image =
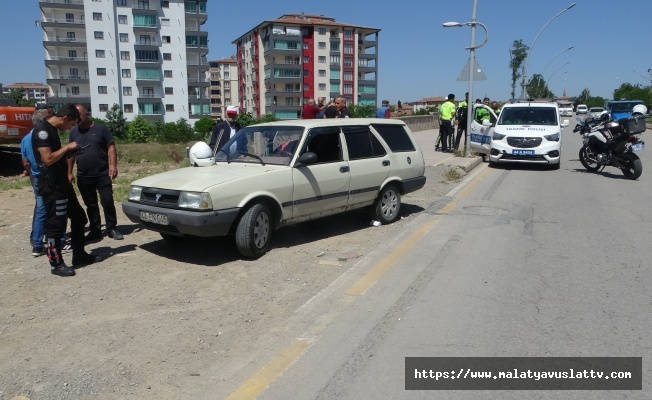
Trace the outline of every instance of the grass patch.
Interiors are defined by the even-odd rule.
[[[13,189],[21,189],[27,187],[32,187],[30,182],[29,177],[12,177],[14,178],[0,180],[0,191],[5,191]]]
[[[457,168],[450,168],[446,171],[445,176],[446,180],[450,182],[455,182],[460,180],[462,176],[458,171]]]

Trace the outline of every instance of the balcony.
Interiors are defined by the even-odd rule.
[[[88,83],[89,79],[89,75],[53,75],[45,80],[49,83],[84,83]]]
[[[135,46],[148,46],[159,47],[161,43],[155,40],[136,40],[134,43]]]
[[[61,37],[57,36],[55,37],[46,37],[43,41],[44,45],[50,45],[61,46],[65,45],[71,47],[85,47],[87,43],[86,39],[77,38]]]
[[[85,21],[81,19],[76,20],[74,19],[64,19],[46,18],[41,19],[41,26],[45,28],[46,27],[55,27],[59,26],[69,28],[75,27],[80,28],[84,28],[85,24]]]
[[[75,9],[84,10],[84,0],[40,0],[39,5],[42,10],[47,8],[70,9]]]
[[[51,56],[45,59],[45,65],[56,65],[77,64],[82,64],[88,61],[88,57],[69,57],[55,56]]]

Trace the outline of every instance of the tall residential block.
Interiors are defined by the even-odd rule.
[[[233,105],[239,105],[238,88],[238,77],[237,60],[233,56],[232,58],[225,58],[218,60],[210,61],[210,89],[211,111],[211,118],[215,118],[226,116],[226,107]]]
[[[232,42],[237,45],[238,79],[238,90],[241,111],[250,112],[255,118],[265,114],[271,114],[280,119],[300,118],[301,109],[306,99],[322,97],[333,98],[342,95],[347,99],[347,104],[369,105],[377,106],[378,64],[378,36],[380,29],[336,22],[334,18],[321,15],[295,14],[286,14],[277,19],[265,21]]]
[[[192,119],[210,115],[209,83],[206,77],[208,66],[208,33],[201,29],[207,18],[207,0],[39,0],[42,13],[43,45],[45,49],[46,78],[50,89],[49,102],[56,106],[68,102],[85,104],[96,118],[105,118],[107,111],[115,104],[119,105],[128,121],[139,115],[151,120],[173,122],[181,118]]]

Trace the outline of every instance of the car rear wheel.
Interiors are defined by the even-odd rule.
[[[375,220],[379,221],[383,224],[388,224],[393,222],[398,218],[401,205],[401,196],[395,185],[388,185],[382,189],[371,209],[371,217]]]
[[[239,221],[235,234],[236,246],[241,255],[251,258],[258,258],[264,255],[268,250],[270,246],[272,233],[272,223],[271,214],[268,206],[263,203],[256,203],[247,210]]]

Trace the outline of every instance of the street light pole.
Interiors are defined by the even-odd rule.
[[[527,68],[529,60],[529,57],[536,43],[536,42],[543,30],[559,16],[570,9],[577,4],[574,2],[554,16],[553,18],[548,21],[538,33],[528,51],[528,53],[524,63],[523,71],[522,88],[523,98],[527,98],[527,90],[526,86],[527,74]]]
[[[562,54],[574,48],[574,46],[570,46],[570,47],[564,50],[563,50],[550,59],[550,60],[546,65],[542,71],[538,76],[539,78],[537,82],[537,86],[539,83],[541,78],[542,78],[545,71],[552,61]]]
[[[488,41],[488,31],[485,25],[476,21],[477,0],[474,0],[474,4],[472,14],[472,21],[463,23],[453,22],[447,22],[443,23],[443,27],[452,27],[471,26],[471,44],[466,49],[470,51],[469,68],[469,84],[467,104],[467,117],[466,136],[467,136],[465,152],[465,157],[470,157],[471,153],[470,143],[471,141],[471,130],[473,118],[473,82],[475,63],[475,49],[482,47]],[[475,46],[475,30],[477,24],[485,30],[485,40],[480,44]]]

